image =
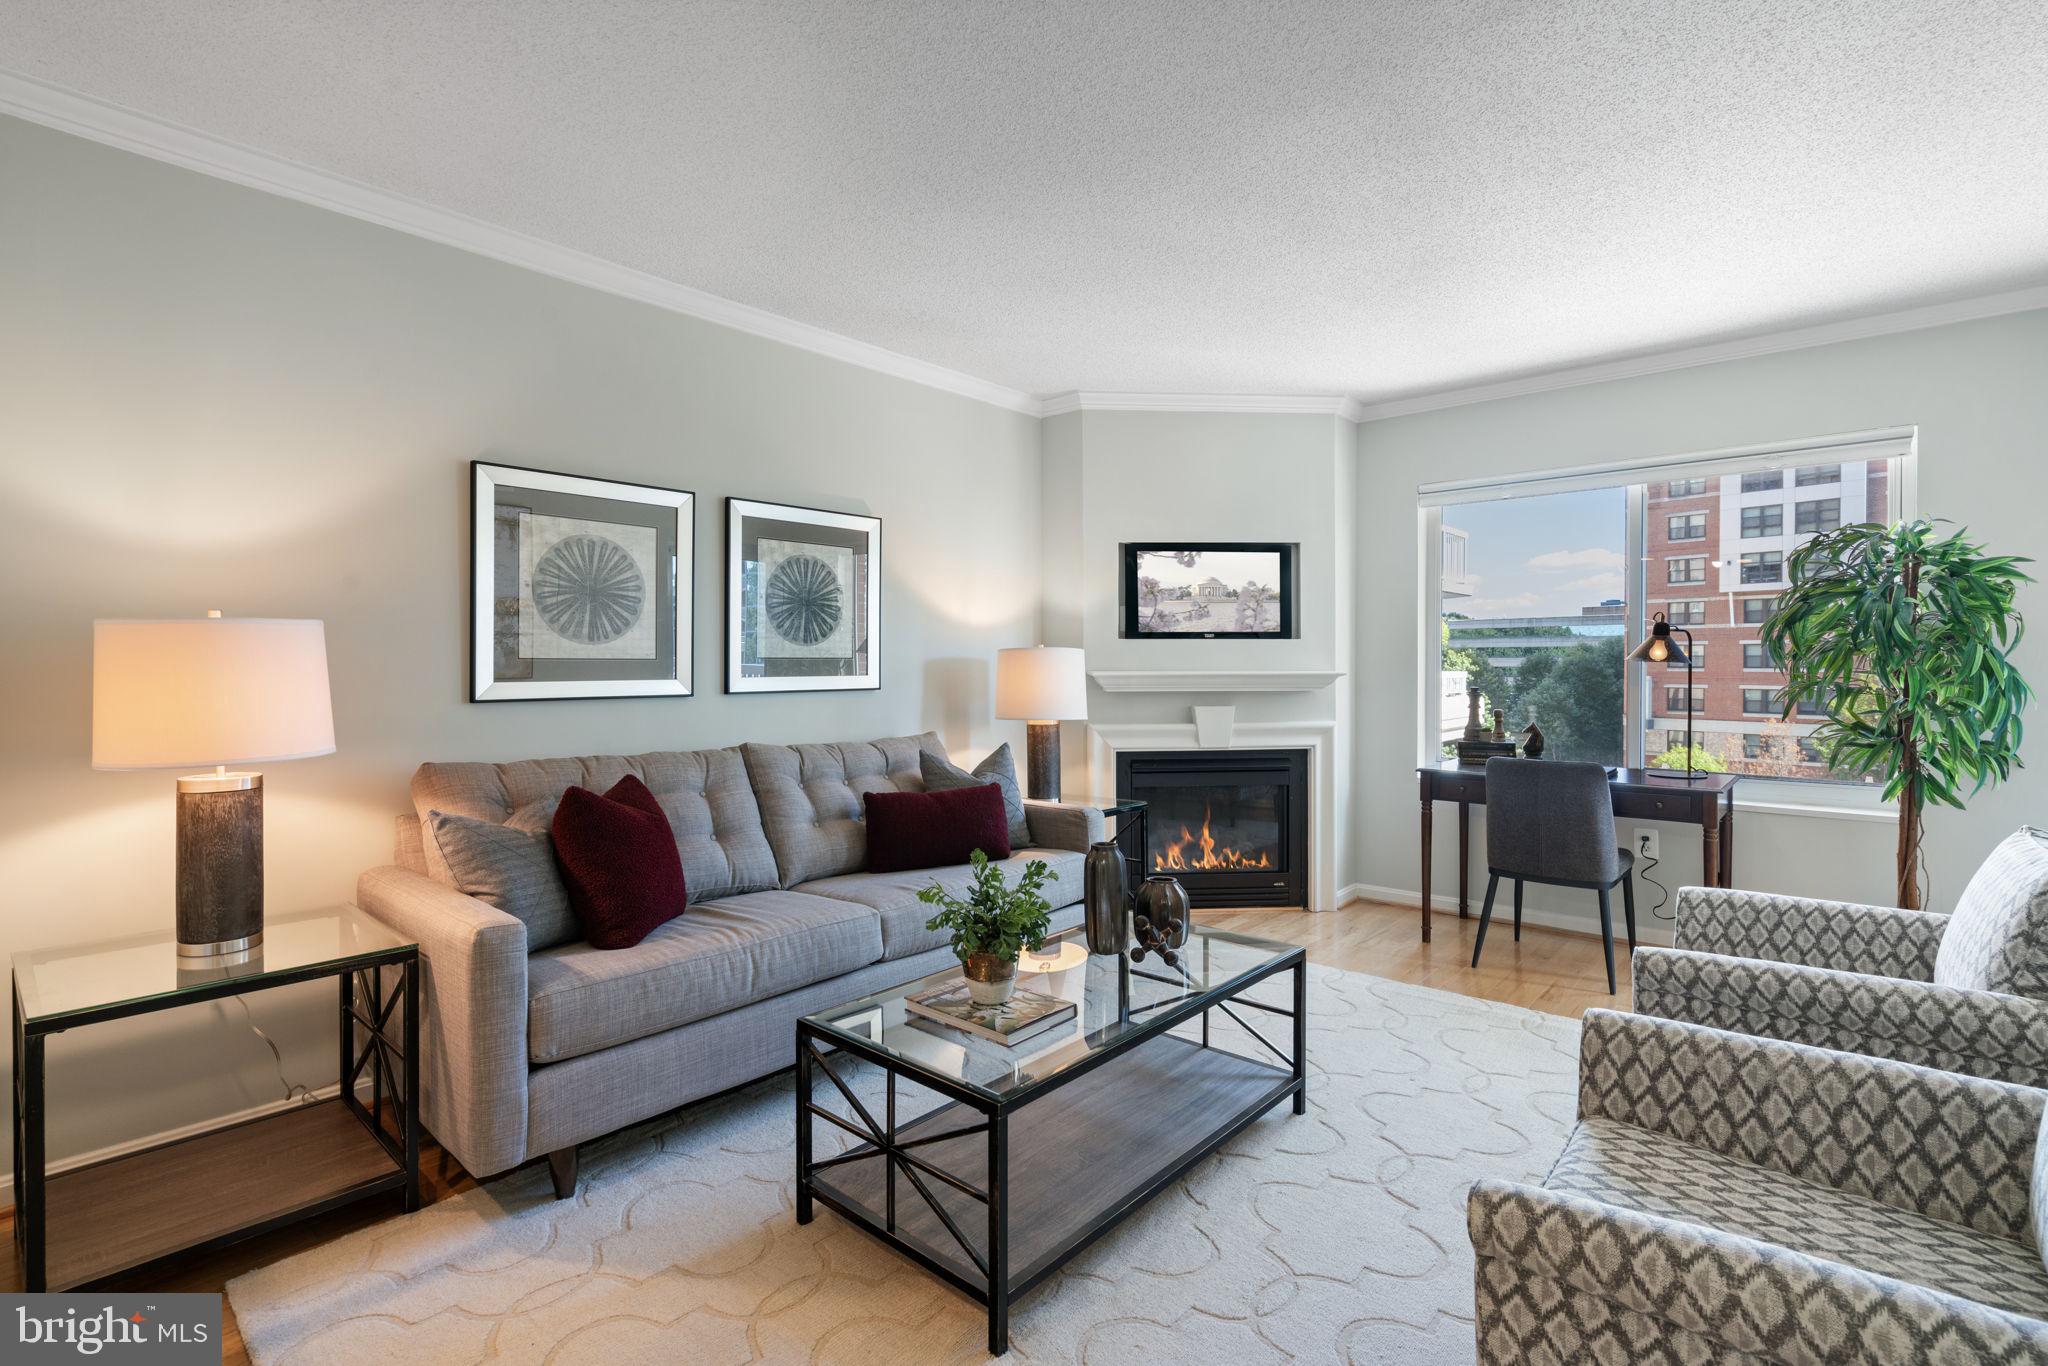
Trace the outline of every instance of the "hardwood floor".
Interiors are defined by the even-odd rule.
[[[1617,945],[1618,995],[1607,995],[1599,941],[1593,937],[1527,926],[1519,944],[1497,917],[1480,968],[1468,967],[1476,921],[1440,914],[1434,923],[1434,943],[1421,944],[1414,909],[1359,902],[1336,912],[1318,915],[1296,910],[1252,910],[1203,913],[1202,922],[1307,946],[1313,962],[1573,1017],[1594,1006],[1625,1008],[1630,995],[1625,945]],[[176,1259],[152,1273],[115,1279],[114,1288],[219,1293],[233,1277],[387,1218],[396,1210],[395,1201],[373,1200],[210,1253]],[[474,1188],[477,1183],[429,1140],[422,1158],[422,1191],[428,1203]],[[0,1217],[0,1289],[18,1292],[21,1283],[10,1210]],[[249,1359],[230,1308],[224,1306],[223,1360],[230,1366],[247,1366]]]

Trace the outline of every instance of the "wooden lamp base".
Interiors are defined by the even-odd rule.
[[[261,774],[220,772],[178,778],[176,856],[176,935],[180,958],[210,958],[247,952],[261,945],[263,925],[263,799]]]

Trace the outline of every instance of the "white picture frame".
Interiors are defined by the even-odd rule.
[[[472,508],[470,698],[473,702],[693,696],[694,494],[688,491],[475,461],[471,465]]]
[[[727,499],[725,598],[725,691],[730,694],[867,690],[879,689],[882,600],[881,520],[871,516],[731,497]]]

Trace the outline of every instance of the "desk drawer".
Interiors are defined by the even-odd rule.
[[[1698,822],[1701,818],[1702,794],[1677,792],[1663,793],[1617,791],[1614,803],[1615,814],[1621,818],[1683,822]]]
[[[1485,803],[1485,783],[1483,771],[1472,774],[1444,772],[1432,776],[1433,794],[1436,800],[1448,802],[1460,802]]]

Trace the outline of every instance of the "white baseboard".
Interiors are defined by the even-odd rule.
[[[308,1103],[305,1099],[281,1099],[250,1107],[237,1112],[196,1122],[46,1163],[46,1174],[53,1176],[108,1160],[126,1156],[168,1143],[196,1137],[274,1114]],[[0,1213],[11,1218],[14,1212],[15,1194],[13,1176],[0,1174]],[[310,1092],[313,1100],[329,1100],[339,1095],[339,1083],[332,1083]]]

